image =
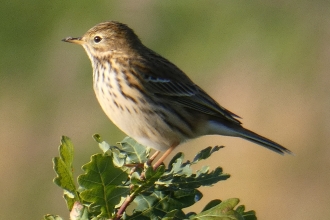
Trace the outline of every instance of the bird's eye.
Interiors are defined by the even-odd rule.
[[[95,36],[94,38],[94,42],[97,43],[98,43],[103,39],[99,36]]]

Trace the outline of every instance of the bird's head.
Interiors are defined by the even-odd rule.
[[[142,44],[138,37],[131,28],[124,24],[114,21],[109,21],[98,24],[89,30],[81,37],[66,37],[63,41],[82,45],[86,51],[89,56],[102,56],[106,53],[127,53],[134,50],[138,49]]]

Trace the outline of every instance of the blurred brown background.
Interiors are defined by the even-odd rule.
[[[199,211],[210,199],[239,197],[248,210],[255,210],[259,219],[275,220],[282,219],[328,219],[330,215],[330,159],[330,77],[329,73],[330,61],[330,2],[321,0],[311,1],[218,1],[214,0],[198,1],[189,0],[171,1],[78,1],[8,1],[2,2],[0,9],[0,148],[0,186],[2,190],[0,219],[40,219],[46,213],[59,214],[68,220],[68,214],[62,196],[62,191],[51,182],[54,177],[51,158],[58,155],[57,149],[61,135],[69,136],[75,145],[75,174],[81,174],[80,166],[88,161],[91,154],[100,152],[91,135],[98,132],[108,141],[113,144],[125,136],[104,115],[95,98],[92,88],[91,65],[82,47],[63,43],[61,39],[68,36],[80,36],[97,23],[108,20],[117,20],[127,24],[137,33],[145,44],[175,63],[222,105],[242,117],[245,126],[282,144],[294,152],[295,156],[281,156],[256,145],[239,139],[217,136],[204,137],[181,146],[178,150],[185,152],[187,159],[192,159],[197,151],[210,145],[226,145],[209,161],[204,162],[214,168],[219,165],[232,175],[230,179],[211,188],[202,188],[204,199],[190,211]]]

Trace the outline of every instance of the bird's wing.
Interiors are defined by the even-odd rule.
[[[236,123],[241,123],[234,117],[238,118],[240,117],[224,108],[212,99],[209,95],[196,85],[190,85],[183,82],[174,82],[171,80],[160,78],[147,78],[147,84],[149,91],[151,91],[155,94],[161,96],[166,96],[166,98],[181,104],[184,106],[203,113],[219,117],[225,117],[230,120]]]
[[[148,91],[153,93],[158,96],[165,98],[170,101],[183,105],[183,106],[194,110],[200,112],[217,117],[223,118],[224,117],[229,120],[237,124],[241,124],[241,122],[234,118],[240,118],[239,116],[222,107],[204,91],[200,87],[195,84],[179,69],[174,65],[167,60],[163,60],[161,68],[162,71],[154,65],[134,65],[136,70],[139,74],[143,78],[144,84]],[[151,67],[146,70],[146,66]],[[170,71],[167,73],[163,71]]]

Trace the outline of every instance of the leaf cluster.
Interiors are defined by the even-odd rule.
[[[211,186],[230,177],[228,174],[224,174],[220,166],[211,171],[207,165],[196,171],[192,170],[193,165],[211,156],[222,147],[208,147],[198,153],[192,161],[184,161],[184,153],[178,153],[172,158],[167,167],[162,165],[155,169],[147,162],[150,157],[150,149],[141,145],[131,138],[127,137],[115,146],[111,146],[98,135],[93,135],[103,153],[91,155],[91,161],[81,167],[84,173],[78,176],[78,186],[76,186],[73,176],[73,146],[71,140],[63,135],[59,149],[59,156],[53,159],[54,169],[57,175],[54,179],[55,183],[64,190],[64,198],[70,213],[70,219],[82,220],[93,219],[123,219],[127,220],[138,219],[164,219],[168,220],[193,219],[224,219],[251,220],[256,219],[254,211],[245,212],[245,207],[241,205],[237,207],[239,200],[234,198],[225,201],[217,200],[210,201],[200,213],[185,213],[183,209],[191,206],[200,200],[204,195],[197,189],[202,186]],[[54,215],[45,215],[44,219],[60,220],[61,217]]]

